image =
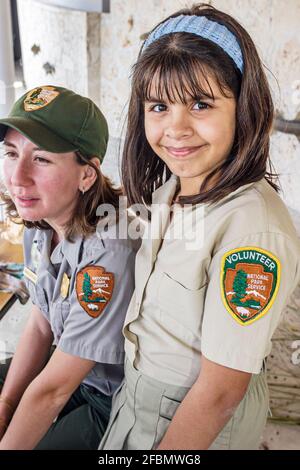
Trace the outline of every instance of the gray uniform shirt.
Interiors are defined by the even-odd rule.
[[[24,238],[25,278],[32,302],[38,307],[50,324],[54,337],[54,344],[65,353],[97,362],[83,382],[98,389],[106,395],[112,395],[123,378],[124,342],[122,331],[126,311],[134,289],[134,268],[136,248],[130,240],[122,239],[102,239],[97,233],[85,239],[78,237],[73,244],[65,240],[58,244],[50,256],[52,230],[25,229]],[[83,302],[83,284],[89,283],[87,293],[93,295],[94,301]],[[91,283],[91,279],[96,279],[99,284]],[[80,275],[83,282],[79,283]]]

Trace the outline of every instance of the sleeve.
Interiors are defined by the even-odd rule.
[[[255,374],[259,374],[264,358],[271,352],[271,338],[279,322],[283,309],[299,280],[299,246],[285,235],[276,233],[257,233],[233,242],[216,252],[212,259],[209,269],[209,281],[206,294],[203,317],[201,350],[203,355],[210,360],[227,367]]]
[[[120,364],[124,362],[124,339],[122,333],[122,329],[126,313],[134,288],[134,275],[135,251],[117,242],[103,252],[90,263],[80,265],[77,271],[75,283],[70,298],[70,312],[64,324],[64,330],[57,346],[64,352],[101,363]]]

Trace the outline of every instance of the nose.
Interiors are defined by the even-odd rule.
[[[183,108],[183,110],[176,109],[170,113],[169,118],[165,131],[165,135],[171,139],[180,140],[188,138],[193,134],[193,130],[190,124],[189,117]]]
[[[32,183],[32,169],[30,163],[29,163],[21,158],[18,158],[15,162],[11,171],[11,178],[10,178],[12,186],[22,186],[20,187],[30,186]]]

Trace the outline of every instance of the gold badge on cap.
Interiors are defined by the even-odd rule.
[[[48,105],[59,95],[59,91],[55,88],[51,86],[46,86],[42,87],[38,87],[28,93],[24,101],[24,108],[26,112],[34,111],[38,110]]]

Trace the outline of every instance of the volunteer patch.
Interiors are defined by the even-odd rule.
[[[106,272],[104,267],[99,266],[88,266],[76,274],[76,291],[78,300],[83,309],[93,318],[97,318],[101,313],[110,300],[113,292],[114,284],[114,274]]]
[[[27,112],[31,111],[35,111],[44,107],[50,104],[60,93],[53,87],[49,86],[44,87],[40,87],[30,91],[27,95],[24,101],[24,108]]]
[[[280,280],[280,261],[270,252],[254,247],[243,247],[225,253],[222,259],[221,270],[221,290],[223,303],[230,314],[239,323],[243,325],[250,324],[257,320],[267,313],[274,301],[278,291]]]

